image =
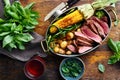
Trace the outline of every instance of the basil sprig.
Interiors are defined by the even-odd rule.
[[[0,18],[0,39],[2,43],[2,47],[10,51],[15,48],[15,49],[17,48],[21,50],[25,50],[25,48],[24,44],[32,40],[33,38],[31,34],[29,33],[33,32],[33,30],[38,23],[37,18],[39,17],[37,12],[36,12],[32,10],[32,5],[33,7],[34,3],[32,3],[24,7],[23,7],[19,1],[16,1],[11,4],[10,5],[10,1],[8,0],[4,0],[5,5],[4,9],[4,13],[5,17],[4,19]]]
[[[108,45],[110,49],[114,52],[114,55],[111,56],[108,61],[108,64],[113,64],[119,61],[120,61],[120,41],[114,41],[111,39],[108,40]]]

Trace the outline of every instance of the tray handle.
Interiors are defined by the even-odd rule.
[[[104,9],[110,14],[112,22],[116,21],[118,19],[117,14],[115,8],[116,7],[110,6],[109,6]]]
[[[47,47],[46,39],[42,40],[40,43],[42,48],[45,53],[48,52],[49,52],[48,45]]]

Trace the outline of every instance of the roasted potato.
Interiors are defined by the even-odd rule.
[[[64,41],[60,43],[60,47],[63,49],[65,49],[67,46],[67,41]]]

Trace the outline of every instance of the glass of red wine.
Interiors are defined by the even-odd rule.
[[[34,80],[40,78],[43,74],[45,71],[45,62],[40,56],[36,56],[34,57],[28,61],[25,65],[24,70],[25,75],[30,79]]]

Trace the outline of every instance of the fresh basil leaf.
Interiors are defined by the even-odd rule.
[[[16,37],[16,39],[20,41],[27,42],[31,41],[33,38],[30,34],[26,33],[22,34],[18,34]]]
[[[28,26],[30,25],[26,26],[26,29],[30,30],[35,28],[35,26]]]
[[[16,28],[16,24],[14,22],[11,28],[11,31],[14,31]]]
[[[99,62],[98,69],[99,71],[103,73],[104,73],[105,69],[104,65],[100,63]]]
[[[4,23],[0,25],[0,28],[1,32],[9,32],[11,30],[11,26],[14,24],[11,23]]]
[[[16,44],[14,43],[16,42],[13,42],[9,43],[9,46],[12,48],[17,48]]]
[[[38,23],[36,19],[30,19],[30,21],[29,22],[33,25],[38,25]]]
[[[26,6],[25,5],[25,9],[31,9],[35,3],[33,2],[31,3]]]
[[[117,41],[116,44],[118,48],[119,52],[120,50],[120,41]]]
[[[15,3],[13,3],[10,8],[11,10],[12,11],[16,13],[17,13],[17,10],[15,9],[17,9],[15,5],[13,4]]]
[[[9,35],[7,35],[3,40],[3,48],[8,44],[12,42],[13,40],[13,36]]]
[[[20,50],[25,50],[25,47],[23,42],[16,40],[17,45]]]
[[[5,36],[9,34],[11,32],[2,32],[1,34],[0,32],[0,37],[3,36]]]
[[[108,61],[108,64],[114,64],[118,61],[115,59],[114,59],[110,58]]]
[[[37,19],[39,15],[38,14],[38,13],[33,11],[32,8],[32,7],[34,3],[32,3],[28,5],[25,7],[23,7],[19,1],[14,1],[11,5],[9,0],[4,0],[5,6],[4,10],[5,14],[5,20],[0,18],[0,41],[1,39],[3,43],[2,44],[3,48],[5,48],[9,50],[10,51],[14,48],[18,48],[22,50],[26,49],[25,48],[24,43],[31,41],[34,38],[30,35],[30,31],[31,33],[35,27],[35,25],[39,24],[38,23]]]
[[[113,56],[112,55],[108,61],[108,64],[113,64],[119,61],[120,61],[120,53],[115,53]]]
[[[23,7],[20,2],[17,4],[17,10],[21,16],[24,16],[22,17],[27,18],[27,15],[24,8]]]
[[[5,24],[1,24],[0,26],[3,27],[9,27],[13,26],[13,23],[3,23]]]
[[[33,19],[39,18],[39,14],[38,13],[34,11],[30,11],[30,17],[35,18]]]
[[[10,6],[11,5],[9,0],[4,0],[4,2],[6,6]]]
[[[19,15],[17,13],[13,12],[10,10],[6,10],[6,12],[8,15],[9,16],[12,18],[19,20]]]
[[[108,40],[108,45],[110,49],[116,53],[118,53],[118,48],[115,42],[111,39]]]
[[[15,31],[19,31],[22,32],[23,30],[23,26],[19,24],[15,29]]]
[[[120,61],[120,41],[116,41],[116,42],[111,39],[109,46],[109,48],[110,46],[113,51],[114,51],[114,55],[109,58],[108,63],[109,64],[113,64],[119,61]],[[110,45],[111,44],[113,45]]]
[[[4,21],[1,17],[0,19],[0,23],[3,23]]]
[[[109,60],[108,59],[108,64],[115,64],[118,60],[117,56],[114,54],[115,55],[111,56]]]

